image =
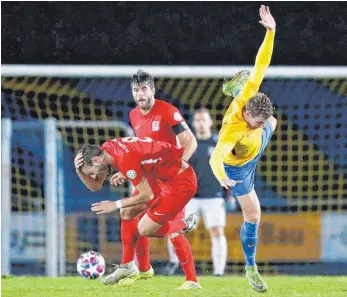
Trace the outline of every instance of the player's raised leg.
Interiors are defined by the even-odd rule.
[[[256,260],[255,262],[258,237],[258,231],[261,215],[261,211],[260,204],[258,198],[254,189],[250,193],[237,197],[241,207],[244,219],[244,222],[241,228],[240,235],[245,259],[246,263],[246,276],[249,282],[254,289],[259,292],[263,292],[267,291],[268,287],[261,277],[257,269]]]
[[[180,287],[183,289],[188,289],[195,288],[195,284],[197,283],[197,279],[194,261],[190,244],[186,237],[182,234],[174,233],[169,236],[172,244],[173,249],[178,258],[178,262],[182,269],[185,275],[186,279],[185,283]],[[175,219],[184,219],[184,211],[181,211]],[[194,220],[194,224],[198,223]],[[191,214],[192,212],[186,213]]]

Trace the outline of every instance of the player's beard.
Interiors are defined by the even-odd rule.
[[[148,110],[152,108],[152,104],[153,100],[151,97],[147,97],[149,98],[141,99],[137,100],[137,105],[138,105],[140,109],[144,110]]]

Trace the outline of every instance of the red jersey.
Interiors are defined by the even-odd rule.
[[[161,100],[155,99],[154,105],[151,111],[147,115],[143,115],[138,107],[135,108],[130,112],[129,117],[131,125],[132,126],[136,136],[141,137],[149,137],[154,140],[167,142],[178,147],[176,135],[183,131],[189,128],[188,127],[180,113],[177,108],[172,105],[171,104]]]
[[[134,186],[137,186],[143,176],[153,178],[161,181],[165,181],[171,179],[176,176],[182,166],[182,162],[181,158],[183,151],[172,145],[165,142],[155,141],[148,137],[127,137],[123,138],[118,138],[105,142],[100,148],[105,151],[113,157],[114,159],[112,166],[122,173],[125,176],[130,179]]]

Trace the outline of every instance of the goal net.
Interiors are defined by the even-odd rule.
[[[224,112],[232,99],[223,95],[221,87],[225,77],[229,78],[242,68],[228,67],[155,67],[21,66],[7,66],[2,81],[2,117],[12,119],[10,200],[11,210],[11,230],[31,225],[14,218],[20,215],[46,212],[45,172],[44,133],[36,127],[39,120],[55,118],[57,135],[61,137],[63,157],[61,164],[64,180],[64,240],[58,239],[64,246],[64,256],[55,255],[58,263],[60,258],[66,265],[61,274],[74,272],[74,265],[79,253],[91,249],[97,249],[110,261],[119,261],[121,251],[119,233],[119,218],[115,216],[99,218],[89,212],[90,203],[101,199],[122,197],[130,192],[127,184],[124,188],[115,189],[106,183],[101,193],[92,193],[85,189],[74,172],[73,157],[82,143],[98,143],[119,136],[129,135],[128,114],[134,105],[128,78],[140,68],[153,74],[156,78],[156,97],[168,101],[179,108],[189,124],[195,109],[205,107],[210,110],[214,121],[214,130],[218,132]],[[323,260],[338,261],[329,250],[328,242],[335,240],[338,246],[339,235],[347,222],[346,214],[347,202],[347,72],[345,67],[272,67],[260,88],[274,101],[278,123],[277,129],[257,168],[255,188],[260,199],[264,214],[260,233],[258,260],[266,271],[281,271],[268,264],[279,263],[315,263]],[[230,271],[240,271],[243,266],[243,257],[238,237],[239,226],[242,222],[238,213],[228,216],[227,234],[229,250]],[[210,245],[208,235],[201,226],[198,231],[189,235],[193,248],[194,257],[200,264],[199,269],[208,269],[210,264]],[[166,245],[151,244],[151,254],[153,261],[165,261],[167,257]],[[32,123],[17,129],[16,124],[24,121]],[[40,260],[46,261],[43,247]],[[11,253],[12,270],[16,259]],[[337,233],[331,234],[331,228],[334,224]],[[21,143],[15,147],[15,137]],[[34,218],[30,217],[32,224],[37,225]],[[42,238],[42,233],[37,236],[38,243]]]

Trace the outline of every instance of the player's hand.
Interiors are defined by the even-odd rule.
[[[81,170],[84,163],[84,159],[82,153],[78,153],[75,158],[74,161],[74,163],[76,171],[80,171]]]
[[[227,189],[231,188],[237,185],[238,184],[242,183],[244,181],[237,181],[227,178],[220,180],[220,182],[221,186]]]
[[[259,10],[259,15],[261,19],[262,20],[258,22],[261,24],[267,29],[270,31],[275,31],[276,25],[276,23],[272,15],[271,15],[269,7],[262,4]]]
[[[117,186],[118,186],[124,183],[126,178],[121,172],[118,172],[116,173],[111,177],[110,182],[112,185]]]
[[[107,200],[106,201],[102,201],[97,203],[93,203],[91,209],[94,212],[96,212],[96,214],[105,214],[117,211],[118,209],[115,201],[111,201]]]

